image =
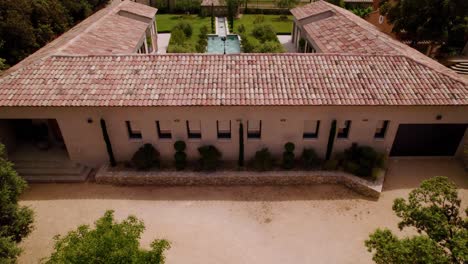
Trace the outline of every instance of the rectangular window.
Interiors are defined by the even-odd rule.
[[[187,130],[188,138],[191,139],[200,139],[201,137],[201,124],[199,120],[197,121],[186,121]]]
[[[172,138],[171,129],[171,122],[169,121],[156,121],[156,124],[158,136],[161,139],[170,139]]]
[[[217,121],[217,131],[218,139],[230,139],[231,137],[231,122],[230,120],[228,121]]]
[[[142,134],[140,129],[139,129],[137,124],[135,122],[131,123],[130,121],[126,121],[126,125],[128,133],[128,135],[130,139],[140,139],[142,138]]]
[[[342,125],[338,127],[337,139],[338,138],[344,139],[348,138],[349,134],[350,126],[351,126],[351,122],[350,120],[346,120]]]
[[[306,139],[311,139],[318,138],[318,134],[319,130],[320,122],[319,120],[305,120],[304,123],[304,127],[303,138]]]
[[[386,133],[389,123],[389,121],[387,120],[380,120],[377,125],[375,133],[374,138],[378,139],[382,139],[385,138]]]
[[[255,139],[259,139],[261,138],[262,122],[258,120],[251,120],[247,121],[247,138]]]

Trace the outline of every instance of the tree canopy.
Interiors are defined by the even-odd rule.
[[[408,263],[465,263],[468,259],[468,217],[463,219],[460,215],[460,205],[461,201],[458,197],[456,186],[445,177],[436,177],[422,182],[421,186],[410,193],[408,200],[399,198],[394,201],[393,209],[397,216],[402,219],[398,226],[401,230],[407,227],[415,228],[420,235],[400,239],[388,229],[379,229],[374,232],[365,243],[369,251],[374,253],[373,259],[377,264]],[[468,207],[465,212],[468,216]]]
[[[462,48],[468,36],[468,1],[464,0],[400,0],[396,1],[386,0],[380,1],[380,10],[381,14],[386,15],[389,22],[393,24],[393,32],[399,33],[405,32],[407,37],[415,43],[420,40],[430,40],[436,42],[447,42],[447,45],[458,46]]]
[[[6,151],[4,145],[0,144],[0,263],[15,263],[17,257],[21,251],[15,244],[19,242],[32,231],[33,211],[27,207],[17,205],[20,194],[24,191],[27,186],[26,182],[16,173],[11,162],[6,159]]]
[[[151,244],[151,250],[140,249],[139,240],[145,228],[144,223],[132,215],[119,223],[114,220],[114,211],[105,211],[104,216],[97,220],[93,229],[86,225],[80,226],[75,230],[62,237],[58,235],[55,238],[55,249],[50,258],[45,261],[49,264],[60,263],[80,264],[95,263],[130,263],[141,264],[145,263],[160,264],[165,263],[164,251],[170,248],[169,242],[165,240],[154,240]]]
[[[0,0],[0,33],[4,45],[0,45],[0,58],[6,59],[2,65],[14,65],[70,28],[70,27],[89,16],[94,11],[105,5],[110,0],[17,0],[13,1],[9,0]]]

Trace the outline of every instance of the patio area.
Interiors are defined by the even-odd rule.
[[[468,177],[459,161],[447,159],[393,159],[390,164],[384,185],[384,191],[378,200],[369,199],[341,186],[333,185],[320,185],[300,187],[175,187],[171,188],[151,187],[119,187],[92,183],[70,184],[33,184],[22,197],[21,204],[31,206],[36,213],[35,230],[21,245],[24,250],[18,263],[36,263],[40,259],[49,255],[53,246],[52,237],[57,234],[63,234],[81,224],[90,224],[108,209],[116,209],[116,218],[121,219],[132,213],[145,221],[146,228],[141,241],[146,248],[154,238],[165,238],[171,241],[172,247],[167,253],[167,263],[350,263],[371,263],[371,254],[366,251],[363,242],[376,227],[387,227],[396,231],[398,219],[391,210],[393,200],[398,197],[404,197],[425,178],[441,175],[447,176],[458,185],[463,208],[468,206]]]

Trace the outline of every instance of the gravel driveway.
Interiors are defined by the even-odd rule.
[[[391,211],[392,201],[397,197],[406,196],[410,189],[418,186],[421,180],[430,176],[443,175],[451,177],[462,189],[460,193],[464,206],[468,205],[468,184],[467,175],[457,160],[403,159],[391,161],[384,188],[385,190],[378,201],[367,199],[341,186],[325,185],[298,187],[188,187],[165,188],[151,187],[118,187],[91,183],[77,184],[34,184],[22,197],[21,204],[31,206],[36,213],[35,231],[22,243],[23,251],[19,263],[36,263],[51,252],[53,244],[52,237],[56,234],[63,234],[81,224],[89,224],[102,215],[106,209],[116,209],[116,217],[120,219],[132,214],[144,220],[147,228],[142,238],[142,245],[147,247],[154,238],[165,238],[171,241],[172,247],[167,253],[167,264],[201,263],[205,264],[276,263],[371,263],[371,256],[366,250],[363,244],[369,233],[378,227],[388,227],[397,231],[397,219]]]

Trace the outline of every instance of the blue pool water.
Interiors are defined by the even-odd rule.
[[[207,53],[216,54],[231,54],[240,53],[240,43],[239,39],[237,35],[228,35],[225,37],[225,41],[223,41],[222,37],[215,35],[210,35],[209,37],[208,35],[208,40]]]

